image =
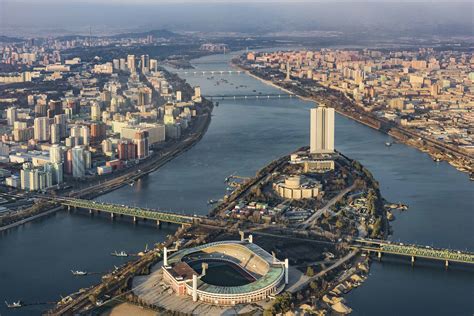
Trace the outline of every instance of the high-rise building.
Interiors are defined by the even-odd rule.
[[[99,143],[100,142],[106,138],[106,125],[102,122],[98,122],[96,123],[92,123],[91,126],[91,142],[95,143]]]
[[[149,55],[142,55],[141,58],[141,72],[145,74],[149,73],[150,69],[150,60]]]
[[[62,109],[62,102],[59,100],[50,100],[48,104],[48,116],[52,119],[55,115],[62,114],[63,110]]]
[[[101,109],[99,104],[98,103],[94,103],[91,107],[91,120],[95,121],[99,121],[101,118]]]
[[[60,126],[57,124],[51,124],[50,129],[50,135],[51,143],[54,144],[58,144],[60,141],[60,134],[61,136]]]
[[[120,71],[126,71],[127,67],[126,63],[127,65],[127,63],[125,59],[124,58],[120,58],[119,61],[119,67]]]
[[[50,162],[53,163],[62,163],[63,158],[62,149],[59,145],[55,144],[51,146],[49,151],[50,157]]]
[[[89,127],[87,126],[82,126],[81,128],[81,132],[82,144],[88,146],[90,143],[90,134]]]
[[[7,109],[7,122],[9,126],[13,126],[15,122],[17,119],[17,109],[15,107],[11,107]]]
[[[113,147],[112,146],[112,141],[110,139],[106,139],[101,142],[102,147],[102,152],[105,154],[111,154],[112,152]]]
[[[157,72],[158,68],[158,61],[155,59],[150,59],[150,71]]]
[[[60,126],[60,138],[63,138],[67,136],[66,134],[67,126],[67,115],[65,114],[59,114],[54,116],[54,123]]]
[[[117,147],[118,157],[119,159],[125,161],[129,160],[133,160],[137,158],[136,144],[129,140],[123,140],[118,143]]]
[[[36,117],[34,121],[34,139],[35,139],[39,141],[49,141],[50,137],[49,117]]]
[[[72,149],[72,173],[73,177],[77,178],[81,178],[85,176],[85,167],[84,150],[81,146],[77,146]]]
[[[127,67],[129,71],[129,72],[134,73],[136,72],[136,68],[135,55],[128,55],[127,58]]]
[[[146,158],[149,154],[149,145],[148,132],[146,131],[137,131],[135,135],[134,141],[137,147],[137,157],[140,159]]]
[[[81,137],[81,127],[77,125],[75,125],[70,128],[70,133],[68,134],[72,137]]]
[[[35,167],[30,163],[25,163],[20,173],[20,177],[21,187],[23,190],[27,190],[32,191],[41,190],[53,186],[53,172],[46,166],[39,167]]]
[[[311,109],[310,114],[311,121],[310,132],[310,154],[317,154],[334,153],[334,108],[328,108],[324,105],[320,105],[319,107]]]
[[[34,112],[35,110],[35,116],[37,117],[41,117],[46,116],[48,112],[48,108],[46,103],[42,103],[38,102],[35,106]],[[39,99],[42,100],[44,99]]]

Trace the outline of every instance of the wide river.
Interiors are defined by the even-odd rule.
[[[309,143],[309,110],[314,104],[294,99],[286,99],[222,101],[214,110],[211,124],[204,138],[194,147],[155,172],[143,178],[133,186],[125,186],[99,199],[122,204],[137,205],[200,214],[208,212],[207,200],[221,198],[226,191],[224,178],[233,173],[250,176],[271,160]],[[118,221],[81,214],[61,212],[55,215],[11,230],[0,235],[0,301],[21,299],[28,303],[43,303],[57,300],[61,296],[95,283],[100,279],[100,275],[127,260],[110,256],[115,249],[134,253],[153,243],[163,241],[176,227],[164,225],[161,229],[140,223],[135,225],[125,221]],[[390,137],[338,115],[336,119],[336,148],[348,156],[358,160],[368,168],[379,182],[383,196],[391,201],[407,203],[410,207],[408,212],[395,214],[393,240],[460,249],[474,250],[474,240],[472,230],[474,223],[474,185],[467,176],[445,163],[434,163],[429,156],[405,145],[396,143],[389,148],[384,145]],[[412,268],[408,261],[383,260],[372,265],[370,276],[362,286],[347,295],[348,305],[354,309],[354,315],[472,315],[474,311],[474,269],[454,265],[446,271],[441,263],[432,264],[418,263]],[[191,75],[183,76],[193,85],[200,85],[204,95],[256,93],[277,93],[276,89],[246,75]],[[195,60],[196,70],[229,70],[230,55],[214,55]],[[46,305],[32,305],[16,310],[8,310],[1,302],[0,315],[34,315],[45,309]],[[73,277],[70,269],[81,269],[98,273],[85,277]]]

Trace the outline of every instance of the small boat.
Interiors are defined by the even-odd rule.
[[[210,200],[209,199],[207,203],[209,204],[207,205],[211,205],[217,203],[218,201],[211,199]]]
[[[75,276],[84,276],[88,274],[86,271],[75,270],[71,270],[71,273]]]
[[[121,257],[128,257],[128,254],[124,251],[119,251],[121,252],[113,251],[115,252],[111,253],[112,256]]]
[[[22,303],[20,299],[19,301],[15,302],[14,302],[10,304],[6,301],[5,302],[5,303],[8,308],[18,308],[22,307]]]
[[[392,146],[392,143],[391,142],[387,142],[384,144],[388,147]]]

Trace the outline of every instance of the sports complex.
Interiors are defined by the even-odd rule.
[[[265,300],[283,291],[288,281],[288,258],[281,262],[274,256],[252,242],[252,235],[249,238],[235,241],[219,241],[177,251],[168,257],[167,249],[164,250],[163,273],[163,279],[173,290],[178,295],[192,296],[193,301],[219,305],[233,305],[260,301]]]

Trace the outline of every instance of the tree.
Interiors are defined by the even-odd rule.
[[[306,272],[306,276],[310,277],[314,276],[314,271],[312,267],[310,266],[308,266]]]
[[[315,281],[311,281],[313,282],[310,282],[310,287],[312,290],[316,290],[317,288],[317,283]]]
[[[265,309],[263,313],[263,316],[273,316],[273,312],[272,309]]]

